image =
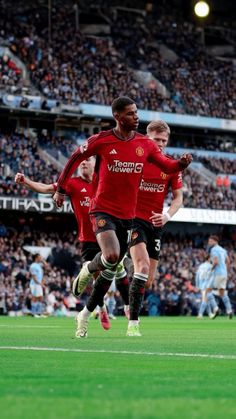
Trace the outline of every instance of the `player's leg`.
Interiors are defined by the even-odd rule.
[[[81,250],[82,266],[81,270],[72,282],[71,286],[71,290],[73,294],[75,297],[79,297],[85,290],[90,280],[96,278],[98,274],[98,272],[90,273],[87,268],[88,263],[100,252],[100,248],[97,242],[84,242],[83,241]]]
[[[82,289],[83,284],[84,284],[91,279],[93,273],[100,271],[104,271],[104,278],[106,275],[105,271],[108,271],[107,273],[110,279],[109,272],[110,271],[113,271],[118,263],[120,255],[120,248],[119,241],[116,234],[116,220],[115,218],[103,213],[98,213],[91,216],[91,220],[93,227],[94,233],[96,234],[97,242],[101,251],[97,253],[91,262],[86,262],[83,266],[80,272],[76,278],[73,282],[72,287],[74,295],[77,296],[79,295],[79,290]]]
[[[81,253],[83,265],[83,270],[87,265],[87,264],[101,251],[97,242],[83,242],[82,245]],[[91,277],[96,280],[100,272],[94,272],[95,273],[91,274],[90,273],[79,282],[78,275],[72,283],[72,291],[75,296],[78,296],[83,293],[87,286],[89,281],[90,281]],[[110,330],[110,321],[108,315],[106,305],[104,303],[99,306],[97,306],[94,311],[96,317],[99,317],[100,323],[104,330]]]
[[[135,219],[130,241],[130,253],[134,267],[134,272],[132,281],[130,287],[130,320],[128,325],[127,336],[140,336],[139,327],[139,322],[138,318],[144,296],[146,283],[148,279],[150,267],[150,257],[154,259],[159,259],[151,250],[152,247],[155,251],[155,231],[152,224],[139,219]],[[150,249],[146,246],[150,244]]]
[[[32,296],[31,305],[31,311],[32,315],[36,317],[42,314],[42,302],[41,302],[43,295],[43,290],[41,285],[35,283],[35,284],[30,285],[31,292]]]
[[[218,316],[219,312],[219,308],[217,304],[216,300],[213,294],[212,289],[208,289],[206,292],[208,303],[211,309],[211,314],[209,314],[209,316],[212,320],[213,319]]]
[[[128,320],[130,316],[129,303],[129,281],[128,277],[127,272],[124,266],[124,257],[119,263],[117,266],[116,271],[116,275],[115,282],[116,288],[119,292],[124,303],[124,310],[125,316],[126,316]]]
[[[115,281],[113,281],[107,293],[107,297],[106,302],[108,310],[108,315],[110,319],[114,320],[116,319],[114,315],[115,305],[116,307],[115,294],[116,289],[115,285]]]
[[[227,278],[224,276],[216,276],[215,279],[215,286],[219,291],[219,295],[222,300],[226,310],[226,312],[230,319],[232,319],[233,315],[232,308],[228,294],[226,291]]]
[[[145,290],[145,284],[148,278],[150,262],[148,253],[146,248],[146,244],[143,242],[130,247],[130,254],[133,262],[134,268],[134,273],[132,281],[130,287],[129,297],[130,307],[130,317],[127,334],[129,336],[141,336],[138,329],[139,325],[139,321],[138,318],[142,303]]]
[[[97,241],[101,251],[100,253],[96,255],[94,259],[89,263],[88,268],[89,272],[94,273],[92,272],[108,269],[114,270],[120,259],[120,247],[119,240],[117,236],[117,229],[116,227],[117,219],[107,214],[98,213],[91,216],[91,221],[93,225],[93,229],[96,235]]]
[[[230,320],[231,318],[232,320],[233,314],[232,308],[228,294],[225,289],[226,288],[220,288],[219,290],[219,294],[225,306],[226,312]]]
[[[38,296],[37,298],[36,313],[37,315],[41,316],[43,313],[43,296]],[[39,285],[39,286],[41,289],[43,288]],[[41,292],[43,293],[43,289]]]
[[[213,314],[210,303],[208,301],[207,305],[206,310],[207,313],[209,318],[212,318]]]
[[[202,296],[200,305],[198,314],[197,318],[200,319],[202,319],[205,311],[207,307],[206,292],[206,290],[204,289],[200,291]]]
[[[161,241],[162,229],[156,228],[151,224],[142,220],[136,219],[134,224],[134,228],[131,236],[130,251],[134,266],[134,274],[131,286],[130,299],[130,312],[133,311],[130,315],[130,320],[137,322],[138,314],[141,308],[142,301],[145,290],[143,285],[149,286],[153,283],[156,277],[159,256],[161,245]]]
[[[120,252],[120,248],[119,241],[116,234],[115,230],[106,230],[108,231],[101,232],[97,235],[97,239],[102,252],[100,262],[98,261],[97,255],[94,259],[88,266],[89,272],[91,264],[93,270],[97,262],[103,268],[97,278],[91,295],[88,301],[88,306],[92,309],[95,303],[95,299],[100,306],[103,302],[103,299],[109,288],[112,282],[115,277],[115,268],[118,262]]]
[[[124,256],[127,252],[128,240],[131,224],[130,220],[124,221],[119,220],[115,220],[115,230],[116,236],[118,240],[120,249],[120,255],[119,257],[120,261],[116,268],[115,272],[116,276],[116,280],[112,282],[112,283],[108,291],[108,305],[109,317],[113,319],[115,318],[113,313],[115,305],[115,301],[114,294],[116,290],[118,290],[124,302],[125,306],[125,311],[127,318],[129,315],[129,283],[126,271],[123,264]]]
[[[161,240],[163,232],[163,230],[164,229],[155,227],[150,223],[151,224],[147,223],[145,227],[146,237],[147,237],[146,241],[147,251],[149,256],[150,262],[149,272],[148,279],[146,286],[148,288],[150,288],[154,282],[156,278],[159,258],[161,249]]]
[[[114,237],[112,244],[110,239],[106,244],[104,240],[100,240],[103,238],[102,235],[101,226],[97,235],[97,239],[102,251],[102,256],[104,253],[109,260],[107,249],[114,254],[116,253],[118,258],[118,254],[117,250],[119,249],[119,260],[123,260],[124,256],[127,252],[128,240],[128,233],[130,229],[131,224],[130,220],[123,221],[113,218],[113,216],[110,220],[107,216],[106,221],[106,225],[104,225],[104,228],[110,227]],[[122,262],[120,262],[116,267],[115,273],[116,275],[116,280],[115,287],[118,289],[125,304],[125,310],[126,316],[128,316],[129,302],[129,283],[126,271]],[[110,318],[114,318],[113,311],[115,302],[114,295],[109,294],[109,302],[108,307]],[[114,268],[112,269],[105,269],[101,272],[100,277],[105,277],[105,279],[111,270],[113,277],[114,273]],[[105,230],[105,234],[111,231],[109,230]],[[105,238],[109,237],[106,234]]]
[[[148,279],[146,284],[146,288],[151,288],[156,278],[157,271],[158,265],[158,260],[151,258],[150,259],[150,265]]]
[[[32,295],[31,304],[31,312],[32,316],[35,316],[37,313],[37,299],[36,297]],[[31,292],[33,295],[33,285],[31,288]]]
[[[97,305],[103,305],[104,297],[108,290],[115,276],[115,268],[119,260],[120,254],[120,246],[118,238],[116,234],[116,220],[111,220],[110,217],[103,214],[103,218],[100,214],[96,219],[97,230],[95,232],[97,236],[97,240],[101,249],[101,254],[97,255],[90,264],[87,265],[90,273],[101,270],[100,274],[95,282],[94,287],[85,307],[79,314],[77,318],[77,328],[76,337],[86,337],[87,335],[88,320],[91,313]]]

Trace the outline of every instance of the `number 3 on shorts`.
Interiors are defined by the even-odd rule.
[[[159,252],[161,247],[161,240],[159,239],[155,239],[155,250]]]

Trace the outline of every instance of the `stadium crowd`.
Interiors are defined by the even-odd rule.
[[[73,152],[76,148],[76,143],[73,139],[67,138],[64,137],[66,136],[59,136],[61,137],[54,135],[50,136],[47,132],[43,133],[39,136],[38,141],[39,146],[47,151],[51,152],[53,156],[58,157],[58,151],[64,155],[65,157],[69,157]],[[87,138],[81,133],[77,132],[76,136],[80,138]]]
[[[214,57],[207,55],[202,44],[199,28],[187,21],[178,13],[172,14],[161,9],[157,17],[153,12],[144,16],[136,13],[120,13],[109,8],[109,3],[103,2],[103,11],[107,16],[106,24],[110,26],[111,32],[108,36],[88,36],[75,29],[75,20],[71,2],[64,3],[62,8],[59,1],[52,9],[52,29],[50,42],[45,13],[40,14],[28,9],[20,2],[16,12],[9,18],[10,2],[3,2],[1,21],[2,27],[1,37],[3,45],[5,45],[26,64],[33,86],[41,91],[44,96],[68,104],[77,105],[82,102],[109,105],[114,97],[127,94],[135,100],[139,108],[146,109],[227,118],[235,118],[235,82],[233,64],[229,61],[216,60]],[[136,70],[149,71],[167,88],[167,94],[161,93],[154,78],[149,85],[137,78]],[[165,58],[160,49],[163,45],[171,51],[173,59]],[[16,77],[11,68],[3,78]],[[82,11],[86,4],[81,4]]]
[[[24,83],[22,75],[21,69],[17,67],[15,63],[6,55],[2,55],[4,56],[0,56],[0,92],[1,90],[8,93],[13,93],[17,92],[17,89],[21,91],[24,86]]]
[[[220,62],[205,53],[201,40],[199,28],[175,14],[155,16],[151,15],[142,19],[131,13],[122,17],[118,16],[116,23],[113,27],[115,43],[118,50],[123,50],[124,57],[128,57],[129,63],[135,68],[139,68],[146,71],[150,71],[169,89],[170,97],[164,107],[165,112],[189,113],[196,115],[210,115],[214,117],[235,118],[235,101],[233,93],[235,86],[233,65],[229,62]],[[175,58],[168,60],[160,53],[160,44],[164,44],[176,54]],[[158,102],[152,102],[152,109],[158,108]],[[140,106],[145,108],[149,106],[147,103]],[[139,48],[134,47],[139,44]]]
[[[1,178],[0,195],[9,195],[25,197],[33,195],[24,187],[21,188],[13,182],[14,177],[13,173],[21,172],[30,177],[38,181],[41,181],[47,183],[56,182],[58,175],[58,170],[49,160],[47,161],[40,156],[37,137],[26,134],[14,133],[10,135],[4,134],[0,134],[0,149],[1,153],[0,160],[0,164],[2,169]],[[9,165],[11,173],[4,175],[4,167]]]
[[[184,172],[183,179],[183,206],[187,208],[213,209],[218,210],[235,210],[236,198],[234,189],[227,188],[223,186],[219,187],[215,182],[208,183],[208,182],[202,180],[199,174],[193,172],[188,169]],[[167,206],[171,200],[171,194],[169,194],[166,199]]]
[[[50,247],[51,251],[48,260],[47,267],[44,271],[45,286],[44,291],[44,313],[57,316],[69,315],[84,306],[88,294],[84,293],[80,299],[75,299],[70,293],[70,285],[72,276],[79,270],[81,265],[80,246],[76,243],[75,234],[66,232],[62,233],[38,231],[26,224],[20,229],[9,228],[0,222],[0,314],[14,315],[30,314],[31,304],[31,295],[29,285],[30,274],[29,267],[32,262],[32,254],[37,248],[30,248],[26,246]],[[203,260],[204,256],[203,250],[206,245],[206,236],[200,234],[196,235],[175,236],[167,233],[164,237],[157,277],[151,290],[147,290],[145,295],[142,314],[149,315],[196,315],[201,298],[199,290],[195,288],[195,270]],[[229,240],[225,246],[229,252],[231,262],[230,266],[228,287],[232,303],[236,308],[236,263],[235,242]],[[123,314],[123,304],[118,291],[116,297],[116,314]]]
[[[236,160],[231,160],[224,158],[215,158],[210,156],[206,157],[198,156],[198,161],[202,162],[206,168],[217,174],[222,173],[230,175],[231,174],[235,174],[236,172]]]

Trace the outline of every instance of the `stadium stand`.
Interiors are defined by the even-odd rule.
[[[233,62],[230,58],[222,60],[207,53],[200,35],[199,27],[181,17],[179,13],[171,14],[160,9],[157,20],[155,13],[146,13],[143,8],[144,4],[140,2],[143,13],[124,13],[118,8],[109,8],[109,3],[104,3],[102,11],[106,10],[105,21],[109,29],[108,34],[100,36],[98,24],[95,33],[86,33],[85,26],[89,31],[89,25],[84,25],[81,21],[81,31],[75,29],[75,19],[70,2],[62,6],[59,1],[52,10],[52,19],[53,29],[50,40],[50,48],[48,48],[49,34],[46,20],[44,14],[35,16],[34,9],[26,11],[20,2],[17,11],[12,17],[13,25],[9,25],[7,19],[12,2],[3,2],[2,17],[2,42],[24,62],[31,80],[31,88],[38,89],[44,97],[67,104],[74,105],[85,103],[110,104],[113,97],[126,94],[135,99],[140,109],[146,109],[225,118],[235,118],[235,100],[234,96],[235,86]],[[149,84],[144,81],[149,72],[152,76]],[[137,70],[144,72],[143,77],[139,78]],[[22,105],[27,106],[26,98]],[[101,17],[101,10],[96,13]],[[8,77],[12,78],[11,69]]]

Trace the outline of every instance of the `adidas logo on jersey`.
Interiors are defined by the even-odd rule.
[[[117,154],[116,150],[114,149],[112,149],[109,154]]]
[[[84,188],[80,191],[83,192],[87,192],[86,188]]]

